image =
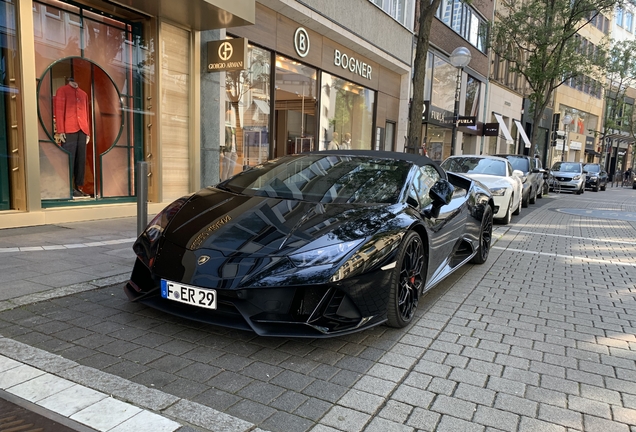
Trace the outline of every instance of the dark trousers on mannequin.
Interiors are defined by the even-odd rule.
[[[79,130],[78,132],[66,134],[66,141],[62,143],[62,148],[63,148],[70,153],[71,165],[73,169],[74,187],[76,189],[80,188],[84,185],[86,157],[86,134]]]

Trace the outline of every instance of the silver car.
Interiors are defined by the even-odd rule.
[[[579,162],[555,162],[551,169],[551,174],[555,181],[558,181],[560,185],[561,191],[570,191],[580,195],[585,192],[585,186],[586,174],[583,168],[583,164]]]

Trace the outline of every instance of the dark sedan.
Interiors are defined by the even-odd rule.
[[[585,188],[590,189],[596,192],[600,190],[605,191],[608,181],[608,174],[605,170],[600,164],[594,163],[585,164],[583,168],[586,173]]]
[[[421,295],[467,262],[482,263],[488,258],[492,234],[493,201],[489,191],[466,177],[445,172],[428,157],[398,153],[344,150],[319,152],[288,156],[254,167],[221,183],[175,201],[154,218],[133,246],[137,259],[125,291],[130,299],[184,317],[218,325],[254,331],[260,335],[275,336],[324,337],[342,335],[384,323],[401,328],[412,322]]]

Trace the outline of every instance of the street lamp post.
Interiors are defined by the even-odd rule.
[[[572,117],[568,114],[566,114],[562,120],[563,125],[564,123],[565,131],[565,135],[563,141],[562,150],[561,161],[564,161],[565,155],[565,149],[566,143],[568,139],[568,131],[569,125],[572,121]]]
[[[451,149],[450,154],[455,155],[455,148],[456,144],[460,101],[462,72],[464,67],[468,65],[472,57],[469,49],[465,47],[456,47],[450,55],[450,64],[457,68],[456,90],[455,94],[453,120],[451,142]]]

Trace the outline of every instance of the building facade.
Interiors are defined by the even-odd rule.
[[[422,128],[423,145],[428,156],[437,161],[441,161],[453,154],[479,153],[484,146],[484,122],[488,120],[485,110],[488,70],[486,27],[493,14],[492,3],[466,3],[442,0],[436,15],[432,20],[424,96],[425,106]],[[450,59],[452,52],[459,47],[465,47],[471,52],[471,59],[467,66],[460,68],[453,66]],[[458,112],[455,113],[455,97],[459,97]],[[459,119],[463,120],[458,122],[456,129],[453,124]]]
[[[5,0],[0,3],[0,24],[2,28],[3,102],[0,117],[0,228],[136,215],[137,169],[143,161],[147,166],[149,211],[154,213],[174,199],[214,183],[249,166],[290,153],[327,148],[330,144],[358,148],[399,150],[398,137],[405,135],[410,81],[413,1],[403,0],[389,4],[360,0],[346,2],[277,0],[192,0],[177,2],[170,0]],[[240,71],[209,70],[210,42],[246,38],[246,65]]]

